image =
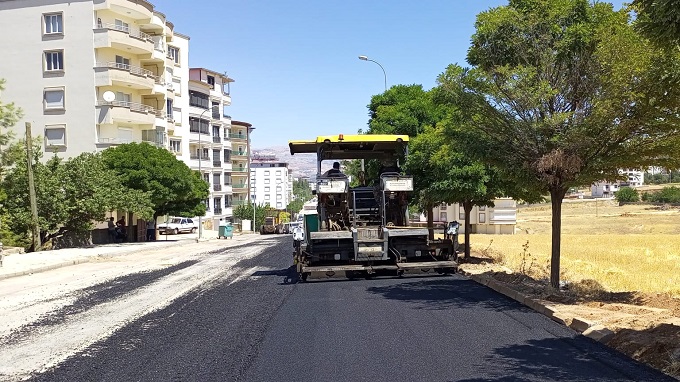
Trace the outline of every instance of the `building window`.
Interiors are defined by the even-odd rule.
[[[190,91],[189,93],[190,97],[189,102],[191,107],[192,106],[197,107],[205,109],[209,109],[210,107],[209,95],[194,91]]]
[[[115,19],[115,23],[114,25],[116,30],[128,33],[130,32],[129,24],[119,19]]]
[[[447,212],[440,212],[439,217],[439,221],[442,222],[447,222]]]
[[[283,198],[284,197],[280,194],[277,194],[276,197],[277,200],[282,200]]]
[[[270,184],[270,179],[264,179],[264,184]]]
[[[486,206],[479,206],[479,211],[484,211],[486,210]]]
[[[282,187],[281,186],[277,186],[276,190],[277,192],[281,192],[282,191]]]
[[[207,120],[199,119],[192,117],[189,119],[190,133],[192,133],[209,134],[209,121]]]
[[[63,17],[62,13],[55,13],[51,14],[44,14],[44,34],[63,34]]]
[[[210,75],[208,75],[207,78],[207,82],[214,90],[215,84],[215,77]]]
[[[45,61],[45,71],[64,71],[63,56],[63,50],[57,50],[55,51],[47,51],[44,53]]]
[[[270,196],[269,194],[265,194],[264,196],[264,200],[270,200]]]
[[[173,117],[173,100],[171,99],[167,99],[166,104],[166,109],[167,117],[170,119],[174,118]]]
[[[459,218],[460,220],[464,220],[465,218],[465,213],[464,208],[465,207],[461,206],[459,208]]]
[[[181,140],[171,139],[169,141],[169,147],[170,151],[176,153],[180,153],[181,151]]]
[[[281,176],[281,170],[277,170],[276,173],[277,176]]]
[[[63,124],[59,125],[45,125],[45,146],[48,147],[66,147],[66,125]]]
[[[266,192],[270,192],[270,187],[266,186],[268,187],[264,187],[264,191]]]
[[[280,209],[283,208],[282,205],[283,204],[279,202],[276,204],[278,206],[276,207]]]
[[[116,68],[119,69],[126,70],[130,71],[130,59],[122,56],[117,55],[115,56]]]
[[[270,175],[270,171],[266,170],[264,172],[264,176],[269,176]]]
[[[168,48],[167,57],[173,60],[173,62],[177,65],[181,64],[180,63],[179,48],[171,46],[168,46]]]
[[[44,91],[44,110],[64,110],[65,106],[64,100],[65,92],[64,88],[46,88]]]
[[[481,223],[485,223],[486,221],[485,217],[485,213],[479,213],[479,218],[478,222]]]

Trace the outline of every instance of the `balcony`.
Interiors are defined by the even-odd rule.
[[[105,10],[109,10],[116,13],[133,19],[139,24],[146,24],[152,22],[154,19],[153,14],[154,8],[152,4],[144,0],[137,0],[133,1],[129,0],[102,0],[94,2],[94,11]]]
[[[199,160],[199,159],[203,161],[209,161],[210,159],[211,158],[207,155],[203,155],[203,156],[196,154],[191,154],[190,157],[191,160]]]
[[[213,167],[220,168],[221,168],[222,164],[222,162],[218,160],[213,160]]]
[[[119,121],[128,124],[138,124],[153,125],[155,122],[157,110],[150,106],[139,103],[126,101],[120,101],[116,100],[109,102],[101,100],[96,103],[97,111],[97,124],[112,124]]]
[[[213,136],[212,139],[213,143],[221,143],[222,141],[221,137],[219,136]]]
[[[153,89],[157,76],[151,71],[135,66],[114,62],[98,62],[95,66],[95,86],[123,86],[133,89],[144,90]]]
[[[246,200],[232,200],[231,205],[234,206],[239,206],[248,204]]]
[[[244,134],[229,134],[229,137],[233,140],[241,140],[245,141],[247,140],[247,136]]]
[[[231,157],[232,155],[233,159],[240,160],[247,159],[248,156],[246,151],[232,151]]]
[[[151,36],[138,30],[133,30],[127,26],[105,23],[98,23],[94,30],[94,48],[114,48],[119,50],[126,51],[131,54],[153,54],[154,50],[154,42]]]
[[[240,168],[233,168],[232,171],[235,175],[247,175],[248,169],[246,168],[242,168],[238,167]]]
[[[213,209],[213,213],[214,215],[218,215],[222,214],[222,210],[223,211],[221,207],[216,207]]]
[[[232,189],[235,190],[243,190],[247,189],[247,184],[232,184]]]
[[[214,184],[213,187],[213,191],[222,191],[222,185],[218,184]]]

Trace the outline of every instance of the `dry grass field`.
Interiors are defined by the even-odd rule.
[[[680,211],[677,207],[665,209],[651,206],[631,205],[619,206],[613,201],[566,201],[563,205],[561,259],[562,280],[574,283],[584,280],[594,280],[605,290],[613,292],[635,291],[645,293],[667,293],[673,296],[680,296]],[[516,235],[471,235],[472,250],[493,256],[515,272],[519,271],[538,279],[548,277],[551,236],[551,216],[550,204],[518,208]]]

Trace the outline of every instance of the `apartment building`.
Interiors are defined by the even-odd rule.
[[[24,122],[32,122],[32,136],[44,138],[43,150],[47,159],[54,153],[66,158],[126,143],[145,142],[168,149],[192,169],[199,170],[210,184],[210,196],[206,203],[207,222],[231,218],[231,181],[232,161],[231,118],[226,111],[231,102],[229,84],[234,81],[224,74],[202,68],[189,68],[189,37],[176,32],[172,23],[150,3],[144,0],[77,0],[73,1],[3,0],[0,4],[0,25],[10,33],[0,34],[0,47],[6,59],[0,60],[0,78],[7,80],[3,99],[15,102],[24,111],[24,118],[15,127],[17,135],[23,134]],[[246,144],[248,139],[233,140],[239,149]],[[247,161],[240,166],[247,169]]]
[[[613,198],[618,190],[622,187],[638,187],[644,185],[644,172],[636,169],[619,169],[619,174],[626,179],[625,180],[609,181],[603,181],[595,183],[591,185],[591,196],[597,198]]]
[[[251,171],[250,179],[251,189],[251,198],[258,204],[265,204],[277,209],[285,209],[291,200],[292,186],[292,175],[289,171],[288,167],[288,163],[279,161],[273,154],[254,154],[250,165]]]
[[[32,135],[44,137],[44,151],[66,157],[99,150],[122,143],[145,141],[163,147],[167,146],[168,118],[167,102],[175,93],[165,67],[181,64],[179,54],[172,57],[173,51],[168,48],[186,37],[174,33],[174,26],[147,1],[113,0],[67,1],[10,0],[0,2],[0,25],[13,32],[0,35],[0,45],[6,58],[0,61],[0,75],[7,80],[4,98],[13,101],[24,110],[24,122],[32,122]],[[22,133],[24,123],[19,123],[16,128]]]
[[[230,134],[231,128],[231,118],[227,113],[227,107],[231,105],[231,98],[228,85],[234,80],[223,74],[203,68],[190,68],[187,82],[188,100],[188,121],[187,128],[182,127],[180,135],[171,136],[170,140],[177,143],[172,143],[188,148],[179,157],[191,168],[201,172],[204,179],[210,186],[210,194],[206,202],[206,221],[212,221],[212,227],[217,227],[220,220],[232,221],[232,207],[231,203],[232,193],[231,175],[232,169],[231,154],[232,150]]]
[[[250,135],[254,129],[250,123],[236,120],[231,120],[231,127],[230,135],[231,143],[231,156],[232,170],[231,174],[232,196],[231,205],[235,206],[247,204],[252,199],[249,199],[250,191],[250,184],[248,180],[250,177]]]

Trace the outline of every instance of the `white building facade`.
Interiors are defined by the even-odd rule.
[[[265,155],[254,155],[250,165],[251,173],[251,198],[257,205],[264,204],[276,209],[285,209],[291,200],[292,190],[292,175],[289,171],[287,163],[276,160],[274,157],[269,157]]]
[[[204,179],[210,183],[210,196],[206,203],[207,228],[217,227],[219,219],[231,220],[232,212],[231,201],[231,118],[227,112],[231,100],[229,83],[234,81],[224,74],[201,68],[189,68],[189,37],[176,32],[172,23],[147,0],[77,0],[73,1],[3,0],[0,4],[0,24],[6,33],[0,34],[0,45],[5,59],[0,60],[0,77],[6,80],[3,100],[14,103],[23,110],[24,116],[14,128],[16,137],[24,135],[24,122],[31,122],[33,137],[43,137],[44,160],[49,159],[53,153],[66,158],[131,142],[145,142],[168,149],[191,168],[202,172]]]
[[[494,207],[478,206],[473,206],[470,215],[471,233],[488,234],[514,234],[516,225],[517,213],[517,206],[516,201],[511,198],[498,198],[494,200]],[[433,213],[434,221],[442,223],[453,221],[457,221],[461,224],[459,232],[464,234],[465,230],[464,224],[465,218],[465,212],[463,206],[458,204],[441,205],[433,209]],[[421,215],[421,221],[426,221],[425,217]]]
[[[613,198],[618,190],[622,187],[638,187],[644,185],[644,172],[640,170],[630,169],[619,169],[619,174],[628,179],[624,180],[618,180],[613,182],[605,181],[594,183],[591,187],[591,196],[597,198]]]

